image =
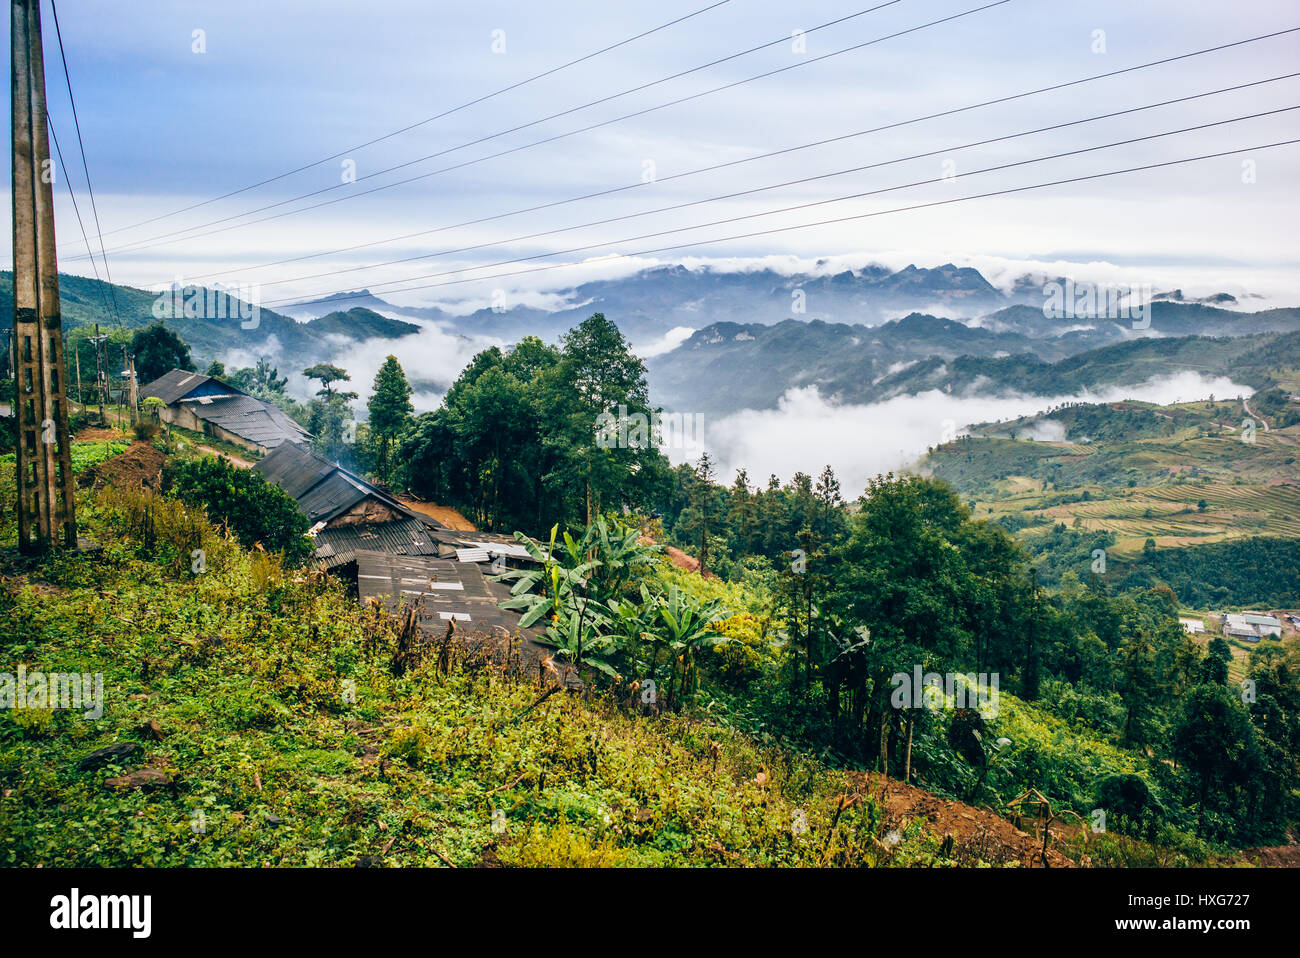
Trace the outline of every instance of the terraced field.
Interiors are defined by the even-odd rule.
[[[981,517],[996,518],[1013,515],[1089,531],[1111,531],[1118,537],[1113,552],[1120,559],[1140,552],[1149,537],[1160,548],[1172,548],[1263,535],[1300,538],[1300,484],[1262,486],[1221,483],[1182,483],[1154,487],[1114,490],[1090,486],[1088,500],[1053,504],[1060,497],[1023,483],[1012,483],[1027,490],[999,500],[978,503],[977,510]]]

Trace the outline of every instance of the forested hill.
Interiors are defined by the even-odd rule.
[[[309,322],[301,322],[266,307],[258,307],[256,321],[242,317],[252,315],[250,305],[237,298],[225,305],[226,317],[209,319],[183,312],[173,316],[168,302],[164,322],[189,345],[194,361],[205,365],[231,350],[239,350],[248,355],[293,355],[307,361],[328,358],[333,350],[328,337],[344,337],[355,342],[374,338],[393,339],[420,331],[418,325],[386,317],[369,309],[357,307],[336,311]],[[60,300],[65,330],[71,333],[99,322],[102,332],[112,332],[119,327],[129,331],[158,322],[154,309],[160,298],[158,293],[67,274],[60,274]],[[12,272],[4,271],[0,273],[0,329],[11,328],[13,311]]]

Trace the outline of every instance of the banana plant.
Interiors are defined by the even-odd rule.
[[[688,681],[692,690],[698,681],[697,653],[700,649],[726,641],[726,637],[712,627],[725,616],[723,605],[715,600],[703,602],[673,586],[667,595],[659,598],[657,616],[664,629],[663,635],[671,654],[671,667],[677,671],[677,684],[675,692],[670,689],[670,707],[675,706],[688,689]],[[674,677],[670,672],[670,683]]]
[[[599,515],[585,530],[580,541],[574,546],[566,539],[565,546],[566,552],[576,548],[584,559],[598,559],[601,565],[593,577],[598,597],[604,600],[621,597],[640,569],[652,565],[654,555],[663,548],[657,545],[641,545],[641,529],[610,521]],[[580,556],[572,556],[576,561]]]
[[[559,656],[578,666],[586,664],[610,675],[616,674],[607,656],[614,650],[614,642],[607,633],[610,616],[603,604],[589,595],[589,576],[600,564],[599,560],[581,560],[582,552],[568,533],[564,533],[564,546],[557,548],[558,526],[554,526],[546,546],[520,533],[515,537],[541,566],[531,570],[512,570],[493,578],[498,581],[512,581],[511,598],[500,604],[501,608],[522,611],[519,627],[528,628],[545,619],[545,632],[540,641],[555,648]]]

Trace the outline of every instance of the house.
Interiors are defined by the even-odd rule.
[[[1266,637],[1281,636],[1281,622],[1277,618],[1256,612],[1248,612],[1239,614],[1225,614],[1223,630],[1225,636],[1257,642]]]
[[[439,557],[444,546],[432,533],[444,527],[434,519],[411,510],[384,491],[341,466],[315,454],[305,445],[285,442],[252,467],[268,481],[282,487],[312,524],[308,534],[315,540],[315,557],[323,569],[354,572],[358,550],[370,550],[396,555]]]
[[[1258,612],[1247,611],[1242,614],[1247,623],[1254,626],[1258,629],[1261,636],[1268,637],[1280,637],[1282,630],[1281,620],[1274,616]]]
[[[142,388],[139,399],[157,398],[165,404],[158,412],[163,422],[229,442],[255,452],[275,449],[286,443],[297,444],[310,442],[310,434],[280,409],[211,376],[175,368]]]
[[[479,563],[454,561],[421,556],[404,556],[361,549],[356,554],[358,574],[358,600],[364,604],[373,603],[396,615],[406,606],[412,610],[416,627],[426,638],[436,641],[451,634],[480,637],[495,657],[506,658],[530,672],[554,670],[554,674],[567,690],[580,690],[584,684],[573,669],[553,663],[554,650],[542,641],[543,630],[536,626],[520,628],[520,613],[500,609],[500,603],[511,597],[508,585],[490,580]]]
[[[1190,618],[1180,618],[1179,621],[1186,633],[1193,634],[1203,634],[1206,630],[1203,620]]]

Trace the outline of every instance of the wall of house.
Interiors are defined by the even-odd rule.
[[[177,427],[201,433],[208,436],[228,442],[255,453],[264,453],[266,449],[246,439],[202,419],[195,415],[188,405],[180,404],[159,409],[159,419]]]
[[[374,499],[365,499],[349,510],[339,515],[329,522],[330,527],[389,522],[405,518],[403,514]]]

